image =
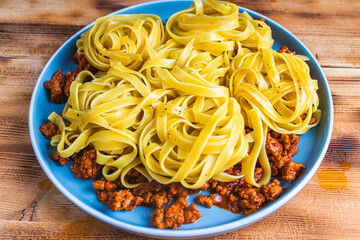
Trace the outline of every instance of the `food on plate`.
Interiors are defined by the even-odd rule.
[[[62,166],[73,160],[71,171],[80,179],[98,179],[92,183],[98,200],[114,211],[131,210],[138,206],[146,206],[156,208],[151,220],[154,227],[175,229],[186,223],[193,223],[202,216],[195,205],[186,203],[188,194],[198,194],[197,202],[209,208],[214,205],[236,213],[250,214],[260,209],[265,203],[273,201],[281,194],[282,188],[278,176],[288,183],[297,178],[305,166],[291,160],[298,150],[299,135],[304,134],[319,123],[321,112],[318,108],[317,81],[311,78],[309,68],[305,61],[306,57],[297,55],[284,46],[277,52],[271,49],[273,42],[270,28],[263,19],[253,19],[245,12],[239,13],[236,4],[212,0],[195,0],[190,7],[171,16],[164,26],[159,16],[150,14],[116,15],[99,18],[92,27],[83,34],[77,43],[78,50],[73,61],[78,64],[75,71],[64,74],[59,69],[43,86],[50,91],[50,98],[55,103],[66,103],[62,112],[58,114],[54,112],[48,117],[51,122],[40,126],[40,130],[57,150],[50,157]],[[209,195],[204,192],[198,193],[208,189]]]
[[[117,62],[121,62],[125,66],[131,69],[137,70],[142,66],[148,55],[145,43],[150,43],[147,47],[156,48],[165,41],[165,34],[164,27],[160,17],[152,14],[125,14],[121,15],[115,15],[108,17],[102,17],[97,19],[94,25],[89,30],[85,32],[77,42],[78,52],[80,54],[84,54],[89,63],[97,69],[102,71],[106,71]]]

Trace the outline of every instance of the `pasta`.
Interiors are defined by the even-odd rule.
[[[273,42],[270,27],[264,22],[252,19],[246,12],[239,14],[237,5],[227,2],[211,0],[195,0],[190,8],[174,14],[168,20],[164,30],[161,19],[157,16],[148,14],[118,15],[99,18],[77,43],[79,53],[84,53],[88,61],[102,72],[95,75],[88,71],[82,71],[71,85],[69,98],[61,117],[53,112],[48,118],[59,127],[61,133],[50,140],[62,157],[69,157],[90,145],[96,149],[96,162],[104,166],[101,172],[109,182],[120,178],[123,187],[132,188],[138,185],[126,181],[125,176],[131,169],[135,169],[148,179],[164,184],[179,182],[186,188],[197,189],[210,179],[228,182],[245,176],[246,181],[256,187],[268,184],[271,174],[271,169],[265,148],[265,139],[269,130],[286,134],[303,134],[317,124],[308,124],[313,116],[319,122],[321,113],[318,108],[317,81],[311,78],[309,68],[302,58],[291,54],[277,52],[271,49]],[[229,175],[226,170],[240,162],[242,166],[241,175]],[[262,178],[255,180],[254,173],[257,162],[262,166]],[[245,126],[254,130],[246,135]]]
[[[158,50],[158,52],[153,51],[149,48],[149,58],[144,64],[141,70],[155,87],[159,87],[165,89],[171,89],[175,91],[180,95],[192,94],[205,97],[229,97],[229,92],[227,87],[221,85],[221,83],[225,83],[225,75],[230,66],[229,59],[226,53],[217,57],[212,56],[209,52],[198,50],[193,47],[193,41],[189,42],[185,47],[171,39],[167,43]]]
[[[164,27],[159,16],[151,14],[127,14],[125,15],[116,15],[108,17],[102,17],[96,20],[95,25],[81,36],[81,39],[77,40],[78,53],[84,53],[87,59],[93,66],[102,71],[107,71],[110,67],[118,62],[131,69],[137,70],[141,67],[147,56],[145,49],[146,39],[150,44],[153,49],[162,44],[165,39]]]
[[[108,74],[97,78],[87,71],[81,72],[71,86],[71,95],[64,109],[63,118],[72,123],[67,127],[60,117],[54,113],[50,116],[50,120],[56,122],[60,129],[62,134],[53,137],[51,141],[52,146],[56,146],[61,156],[68,157],[79,151],[90,144],[97,150],[97,162],[105,166],[103,169],[103,175],[110,180],[116,180],[121,174],[122,178],[131,168],[135,167],[146,176],[149,176],[142,167],[136,167],[141,163],[136,159],[138,152],[138,142],[139,136],[142,130],[152,119],[154,112],[154,106],[160,102],[175,96],[173,92],[169,90],[158,89],[151,92],[148,82],[140,73],[126,68],[119,63],[109,70]],[[88,75],[94,79],[90,82],[83,82]],[[137,160],[138,164],[133,165]],[[115,169],[112,173],[109,172]]]
[[[315,117],[319,123],[321,111],[317,109],[319,102],[318,96],[316,92],[318,88],[316,80],[311,79],[308,65],[301,59],[291,54],[281,54],[273,50],[263,49],[255,53],[250,53],[243,57],[239,63],[233,60],[234,65],[232,69],[236,69],[230,77],[229,88],[232,96],[236,98],[243,108],[245,114],[251,109],[256,108],[260,109],[262,121],[273,130],[279,133],[292,134],[304,134],[314,126],[309,124],[311,116]],[[303,113],[307,113],[307,117],[303,120],[300,118]]]
[[[236,47],[240,48],[244,46],[251,48],[271,48],[273,43],[270,27],[260,21],[254,20],[245,12],[239,15],[238,7],[234,3],[212,0],[205,0],[203,4],[201,0],[195,0],[190,8],[176,13],[169,18],[166,25],[166,29],[170,36],[178,42],[185,45],[194,39],[194,47],[200,49],[207,51],[214,55],[218,55],[228,51],[233,51]]]
[[[147,168],[149,174],[158,182],[165,184],[173,182],[180,182],[184,187],[195,189],[199,188],[207,181],[211,178],[213,178],[223,181],[230,181],[239,177],[227,175],[224,171],[235,164],[247,154],[247,142],[244,136],[244,122],[240,112],[240,105],[232,98],[204,98],[191,95],[184,97],[179,97],[167,103],[160,103],[157,108],[155,116],[153,120],[143,131],[140,137],[139,146],[140,159]]]

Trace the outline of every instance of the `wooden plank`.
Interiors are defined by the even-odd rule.
[[[7,58],[39,58],[48,59],[66,40],[83,27],[78,25],[53,25],[46,23],[0,23],[0,43],[2,47],[0,50],[0,57]],[[25,47],[18,47],[20,46],[27,46]]]
[[[5,1],[1,8],[0,13],[3,17],[0,23],[0,57],[23,57],[27,56],[48,58],[62,43],[77,31],[97,18],[111,12],[143,1],[117,1],[113,0],[101,1],[56,1],[52,0],[45,4],[27,2],[19,5],[14,1]],[[348,0],[344,1],[294,1],[289,9],[288,1],[277,1],[232,1],[239,5],[260,12],[281,24],[292,32],[302,40],[318,58],[322,66],[335,67],[360,67],[360,51],[358,47],[360,40],[360,2]],[[21,20],[26,18],[26,22]]]

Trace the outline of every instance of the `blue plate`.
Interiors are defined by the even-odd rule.
[[[67,70],[74,71],[75,65],[72,61],[72,56],[76,50],[75,41],[80,38],[80,34],[89,29],[94,23],[87,26],[78,32],[63,44],[50,59],[44,68],[37,81],[32,96],[29,113],[29,130],[34,151],[41,166],[54,185],[70,200],[86,212],[99,219],[123,230],[136,234],[160,238],[193,238],[210,236],[224,233],[242,228],[262,219],[277,210],[297,194],[313,176],[320,164],[327,150],[331,136],[333,125],[333,108],[330,90],[325,76],[318,62],[302,42],[287,30],[275,22],[262,15],[239,6],[240,11],[246,11],[254,18],[263,17],[272,29],[275,42],[273,47],[276,51],[281,45],[285,45],[299,54],[305,55],[310,58],[309,64],[312,78],[317,79],[319,84],[318,94],[320,99],[320,108],[322,112],[321,122],[318,126],[301,137],[298,154],[294,157],[295,161],[301,162],[306,168],[298,179],[289,184],[284,184],[286,188],[281,196],[276,201],[269,204],[257,212],[248,216],[232,213],[215,207],[208,209],[198,204],[198,208],[202,216],[196,223],[183,225],[177,230],[165,229],[167,230],[154,229],[151,225],[151,219],[152,209],[142,207],[138,207],[132,211],[112,212],[108,207],[103,205],[98,201],[92,188],[92,180],[83,181],[70,172],[70,164],[61,167],[49,158],[49,154],[54,150],[40,133],[39,128],[47,119],[48,115],[54,111],[58,113],[62,111],[64,105],[57,105],[53,104],[43,86],[44,82],[50,79],[52,74],[60,68]],[[189,7],[192,1],[160,1],[141,4],[117,11],[111,14],[121,14],[150,13],[159,15],[164,21],[174,13]],[[189,203],[193,201],[196,196],[190,196]]]

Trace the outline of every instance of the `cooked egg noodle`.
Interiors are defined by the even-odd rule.
[[[321,112],[318,108],[319,100],[316,91],[318,89],[317,80],[311,79],[308,65],[301,59],[291,54],[280,53],[267,49],[262,49],[262,51],[247,54],[239,62],[230,78],[228,83],[231,96],[235,97],[242,107],[243,113],[246,119],[249,111],[256,108],[260,110],[260,115],[262,120],[268,127],[276,132],[286,134],[303,134],[320,122]],[[316,117],[316,124],[309,125],[311,117]],[[301,117],[305,113],[306,117],[303,121]]]
[[[144,169],[136,158],[138,154],[138,143],[139,135],[142,130],[153,117],[155,110],[155,106],[160,102],[166,102],[168,98],[174,98],[175,94],[170,90],[157,89],[152,91],[144,76],[137,72],[124,67],[119,63],[110,69],[107,75],[97,78],[87,71],[81,72],[71,86],[69,99],[64,110],[63,115],[65,120],[71,123],[69,126],[65,126],[63,120],[59,116],[54,113],[50,116],[50,120],[56,122],[63,134],[53,137],[51,144],[56,147],[62,157],[69,157],[78,152],[87,146],[92,145],[97,151],[97,163],[104,165],[103,174],[108,180],[116,180],[121,173],[122,178],[129,169],[125,168],[130,164],[137,161],[138,169]],[[90,82],[83,82],[88,75],[95,79]],[[126,183],[123,184],[129,187],[134,186]],[[149,174],[144,174],[150,178]]]
[[[173,14],[168,20],[166,25],[166,29],[170,37],[185,45],[194,40],[194,48],[201,49],[207,51],[216,56],[220,55],[224,52],[232,51],[242,46],[255,49],[266,48],[271,48],[273,44],[270,27],[265,23],[258,20],[254,20],[246,11],[239,15],[239,9],[235,4],[223,1],[207,0],[203,2],[200,0],[195,0],[190,8]]]
[[[81,39],[77,40],[78,54],[84,54],[91,65],[102,71],[106,71],[116,64],[118,62],[131,69],[136,70],[140,69],[148,54],[145,47],[146,40],[149,40],[152,48],[155,48],[164,42],[167,37],[165,33],[161,18],[159,16],[151,14],[124,14],[120,15],[115,15],[98,18],[90,29],[81,35]]]
[[[156,111],[155,117],[149,125],[145,127],[140,137],[139,148],[140,159],[150,175],[158,182],[165,184],[173,182],[180,182],[185,187],[194,189],[199,188],[207,181],[211,178],[227,181],[231,181],[243,176],[234,176],[224,173],[228,168],[242,160],[247,153],[248,145],[244,135],[244,121],[240,113],[240,105],[232,98],[207,98],[190,95],[179,97],[166,103],[159,104]]]

